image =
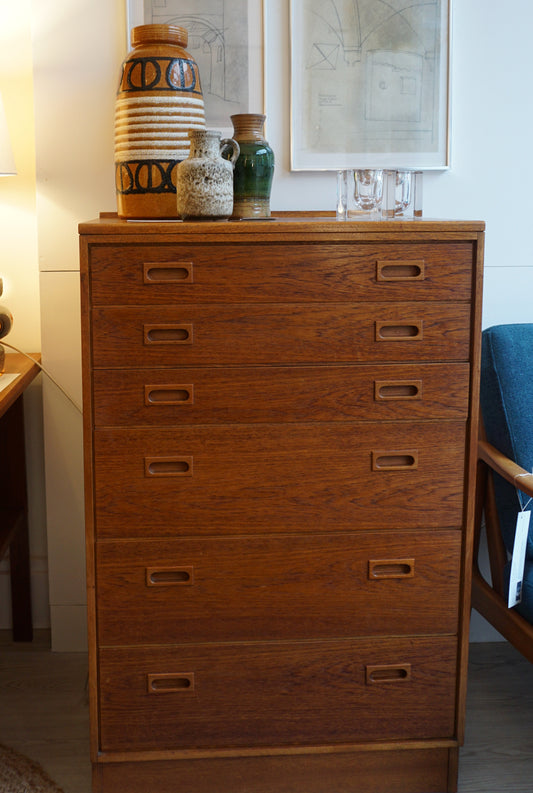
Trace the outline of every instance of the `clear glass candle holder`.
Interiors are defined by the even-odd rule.
[[[353,219],[366,219],[370,217],[379,216],[381,209],[383,190],[383,169],[348,169],[337,172],[337,218],[342,220]]]
[[[398,217],[407,218],[422,218],[423,184],[423,171],[399,170],[385,170],[383,180],[383,190],[382,217],[386,219]]]

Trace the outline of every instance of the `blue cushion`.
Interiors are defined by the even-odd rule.
[[[533,324],[496,325],[484,331],[482,339],[481,384],[481,408],[488,441],[503,453],[528,471],[533,471]],[[499,477],[495,477],[496,498],[503,537],[508,551],[512,553],[517,514],[522,507],[533,508],[533,501],[529,504],[529,497]],[[527,557],[533,561],[533,520],[532,516],[528,542]]]

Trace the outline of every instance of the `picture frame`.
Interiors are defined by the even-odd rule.
[[[204,98],[207,127],[219,130],[228,137],[233,131],[230,119],[231,115],[241,113],[263,113],[265,100],[263,54],[263,0],[127,0],[127,19],[128,43],[132,27],[144,24],[173,24],[186,28],[189,34],[187,49],[198,65]]]
[[[449,168],[449,121],[451,0],[390,0],[386,3],[364,0],[290,0],[291,76],[291,170],[331,170],[376,168],[433,170]]]

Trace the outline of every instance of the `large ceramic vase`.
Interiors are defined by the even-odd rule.
[[[259,114],[237,114],[231,116],[234,129],[233,138],[238,142],[240,149],[240,154],[235,165],[234,178],[234,201],[233,218],[270,217],[270,199],[274,168],[274,153],[262,134],[266,116]]]
[[[187,157],[189,152],[188,129],[205,129],[204,103],[198,66],[185,48],[189,36],[185,28],[169,25],[143,25],[134,28],[131,33],[132,49],[123,63],[115,110],[115,159],[117,206],[119,216],[126,218],[176,218],[176,197],[175,172],[177,164]]]
[[[239,154],[239,145],[232,139],[221,139],[221,132],[214,130],[190,130],[188,134],[190,139],[190,150],[189,157],[178,165],[176,172],[176,204],[178,215],[184,220],[226,219],[232,215],[233,207],[233,168]],[[229,159],[222,158],[222,150],[229,153]]]

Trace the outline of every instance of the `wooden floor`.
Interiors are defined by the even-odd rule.
[[[465,744],[460,755],[459,778],[459,793],[531,793],[533,789],[533,666],[510,645],[504,642],[488,644],[471,643],[468,684]]]
[[[41,764],[58,785],[67,793],[91,793],[91,773],[88,755],[89,734],[87,690],[87,659],[85,653],[50,653],[48,633],[37,631],[33,642],[12,644],[8,631],[0,631],[0,742],[22,752]]]
[[[88,713],[86,689],[87,660],[84,654],[50,653],[46,635],[37,635],[32,645],[12,644],[8,632],[0,631],[0,742],[10,745],[41,763],[66,793],[90,793],[90,768],[88,758]],[[467,729],[465,746],[461,753],[459,793],[530,793],[533,789],[533,667],[506,643],[471,644],[467,712]]]

